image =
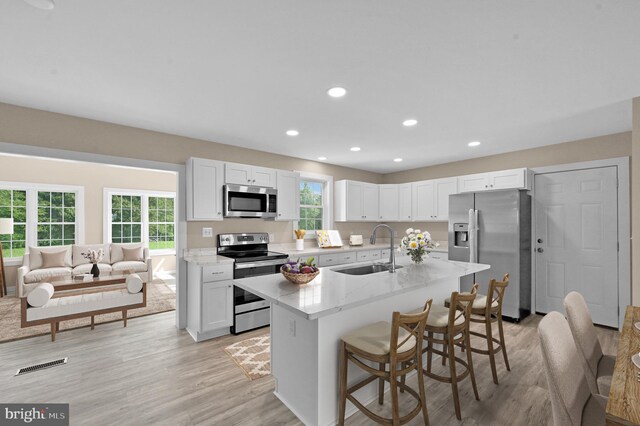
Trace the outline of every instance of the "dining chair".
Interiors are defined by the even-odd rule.
[[[589,387],[592,393],[600,394],[608,397],[615,364],[615,357],[608,355],[604,355],[592,320],[591,314],[584,298],[580,293],[573,291],[566,295],[564,300],[564,304],[570,329],[578,349]]]
[[[342,336],[340,343],[339,376],[339,425],[344,425],[347,400],[351,401],[357,408],[373,421],[382,424],[402,425],[410,421],[422,412],[425,426],[429,424],[423,376],[422,357],[422,349],[425,326],[433,301],[429,299],[422,310],[415,314],[402,314],[396,311],[392,315],[392,323],[379,322],[359,328]],[[384,386],[387,381],[390,385],[391,407],[391,417],[383,417],[366,408],[352,393],[376,380],[378,381],[378,404],[384,404]],[[348,365],[349,361],[368,373],[368,377],[347,388]],[[408,414],[400,415],[398,390],[406,391],[418,402]],[[403,378],[412,371],[417,371],[418,389],[417,391],[406,385]],[[378,368],[371,367],[368,363],[378,364]]]
[[[551,404],[553,421],[556,426],[605,425],[605,410],[607,398],[597,394],[593,394],[590,390],[582,367],[575,361],[578,357],[578,351],[572,337],[568,322],[562,314],[554,311],[546,315],[541,321],[538,327],[543,362]]]

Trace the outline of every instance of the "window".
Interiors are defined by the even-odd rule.
[[[0,182],[0,217],[7,218],[11,216],[14,220],[13,235],[0,235],[2,243],[3,255],[10,265],[18,265],[28,246],[53,246],[77,244],[84,244],[84,225],[83,221],[84,193],[84,188],[75,186],[9,182]]]
[[[76,217],[76,209],[75,200],[76,196],[74,192],[60,192],[38,191],[37,200],[38,217],[37,222],[37,246],[49,246],[70,245],[75,243]]]
[[[110,242],[117,243],[130,243],[141,242],[143,238],[142,229],[142,196],[120,195],[112,195],[111,208],[111,237]]]
[[[173,253],[175,249],[175,193],[167,192],[150,192],[138,190],[127,190],[105,189],[105,204],[109,213],[105,219],[105,241],[116,243],[130,243],[143,242],[157,254],[162,251]]]
[[[323,183],[306,180],[300,180],[300,219],[298,223],[298,229],[304,229],[311,233],[313,231],[323,229],[323,197]]]
[[[23,256],[26,248],[26,229],[27,225],[26,204],[26,190],[18,190],[2,189],[0,192],[0,218],[14,218],[13,235],[0,235],[0,239],[2,243],[3,256],[6,258],[17,258]]]
[[[333,186],[333,181],[332,177],[305,172],[300,172],[300,183],[299,187],[300,195],[300,219],[294,224],[294,228],[307,230],[305,237],[310,239],[315,238],[315,230],[327,229],[331,229],[331,189]]]
[[[149,224],[149,247],[151,250],[162,249],[174,249],[175,245],[174,230],[175,223],[174,216],[174,197],[157,197],[149,196],[149,202],[148,218]]]

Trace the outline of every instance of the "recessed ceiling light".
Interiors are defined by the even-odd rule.
[[[54,8],[55,6],[54,0],[24,0],[26,3],[32,6],[40,9],[49,10]]]
[[[297,136],[299,135],[299,131],[292,129],[291,130],[287,130],[286,133],[289,136]]]
[[[392,161],[397,162],[401,162],[404,160],[401,158],[396,158]]]
[[[416,119],[408,119],[404,121],[403,122],[402,124],[407,127],[415,126],[418,122]]]
[[[361,148],[359,147],[352,147],[349,149],[353,152],[357,152],[361,150]]]
[[[482,143],[478,141],[471,141],[473,142],[469,142],[468,145],[470,147],[475,147],[480,145]]]
[[[330,88],[327,92],[328,95],[335,98],[339,98],[345,96],[346,93],[346,89],[342,87],[332,87],[334,88]]]
[[[317,158],[318,160],[323,161],[327,160],[327,157],[321,156]]]

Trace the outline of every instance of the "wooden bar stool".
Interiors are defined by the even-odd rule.
[[[399,425],[407,423],[422,411],[425,425],[429,424],[422,370],[423,336],[432,301],[430,298],[425,304],[423,311],[415,314],[401,314],[395,311],[392,316],[392,323],[380,322],[360,328],[342,336],[340,345],[339,392],[339,424],[344,425],[347,399],[372,420],[380,424]],[[365,407],[351,394],[375,380],[379,380],[378,393],[378,403],[384,404],[384,381],[389,382],[392,405],[391,418],[381,417]],[[416,399],[417,405],[407,414],[401,417],[399,412],[398,395],[398,388],[409,393]],[[347,389],[347,374],[349,361],[370,374],[367,378]],[[397,379],[414,370],[418,372],[418,393]],[[377,363],[378,369],[365,364],[362,360]]]
[[[452,292],[449,308],[436,305],[432,307],[425,327],[427,343],[427,347],[422,351],[427,353],[427,367],[423,374],[433,379],[451,384],[456,416],[461,421],[460,404],[458,390],[458,383],[466,377],[470,376],[475,398],[479,399],[473,367],[471,351],[466,351],[467,361],[455,356],[454,346],[469,347],[470,340],[469,328],[472,306],[476,296],[478,285],[474,284],[470,293],[464,293]],[[432,360],[433,353],[442,355],[444,366],[449,359],[449,375],[445,376],[436,374],[431,372]],[[444,345],[442,351],[434,348],[435,343]],[[458,374],[456,364],[463,366],[463,371]],[[442,334],[443,338],[437,338],[433,334]]]
[[[469,346],[473,352],[489,356],[493,380],[494,384],[498,384],[498,380],[496,366],[495,357],[498,352],[502,351],[507,371],[511,371],[506,351],[503,327],[502,313],[502,309],[505,290],[509,283],[509,275],[508,273],[503,276],[503,281],[497,281],[494,279],[490,280],[488,295],[477,294],[476,298],[472,306],[472,314],[469,322],[484,324],[486,334],[477,331],[469,330],[470,335],[482,338],[486,341],[487,349]],[[493,323],[497,323],[498,329],[498,338],[494,337]],[[449,306],[450,300],[448,297],[445,301],[445,306]]]
[[[489,289],[487,296],[482,295],[478,295],[473,305],[470,321],[476,323],[480,323],[485,325],[486,335],[476,331],[470,331],[471,335],[485,339],[487,343],[487,348],[486,350],[470,346],[471,351],[489,356],[493,379],[494,384],[498,384],[495,357],[498,352],[502,352],[507,371],[511,371],[506,350],[503,326],[502,311],[504,295],[506,288],[509,284],[509,275],[508,273],[503,276],[503,281],[490,280]],[[498,338],[494,337],[493,323],[497,323],[498,331]]]

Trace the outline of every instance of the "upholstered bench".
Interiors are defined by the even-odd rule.
[[[80,291],[54,293],[53,285],[46,283],[42,283],[30,293],[31,297],[23,297],[21,307],[21,327],[25,327],[51,323],[51,340],[54,341],[61,321],[91,316],[91,328],[94,329],[95,323],[95,315],[98,315],[121,311],[125,328],[127,324],[127,311],[131,309],[146,307],[146,284],[135,274],[122,279],[122,284],[126,284],[125,289],[120,286],[110,288],[106,287],[102,288]]]

